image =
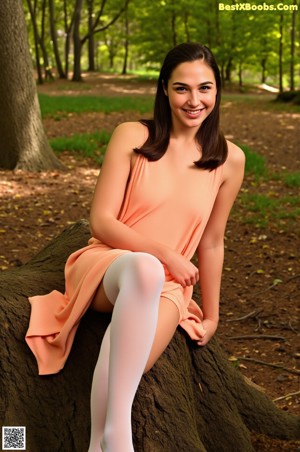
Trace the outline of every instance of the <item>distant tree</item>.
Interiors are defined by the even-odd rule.
[[[59,78],[63,79],[67,78],[67,73],[63,69],[63,68],[59,51],[58,43],[57,38],[57,33],[55,15],[55,9],[54,2],[53,0],[49,0],[49,16],[50,28],[51,38],[53,45],[53,49],[55,58],[56,66],[59,77]]]
[[[295,51],[296,31],[296,15],[297,11],[295,7],[292,13],[291,34],[291,45],[290,52],[291,50],[290,70],[290,89],[292,92],[295,88],[295,79],[294,75],[295,61]],[[293,3],[294,6],[297,6],[297,0],[294,0]]]
[[[29,50],[24,12],[21,0],[1,0],[0,29],[0,111],[0,167],[11,170],[16,168],[34,171],[58,168],[62,166],[50,147],[43,128],[31,57]]]
[[[103,24],[104,8],[107,0],[102,0],[101,3],[100,8],[96,14],[95,10],[93,14],[95,18],[93,22],[91,21],[92,17],[91,16],[88,28],[88,31],[82,38],[80,34],[81,16],[83,4],[83,0],[76,0],[74,12],[75,16],[74,21],[73,34],[74,56],[74,67],[72,81],[82,81],[81,68],[81,60],[82,48],[86,41],[88,41],[91,37],[97,33],[105,31],[107,29],[117,21],[126,8],[130,0],[124,0],[123,6],[121,6],[114,16]],[[93,9],[93,2],[90,0],[88,5]]]

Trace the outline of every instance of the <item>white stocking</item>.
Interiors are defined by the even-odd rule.
[[[112,316],[110,338],[109,372],[108,385],[107,410],[104,432],[101,442],[103,452],[133,452],[131,421],[131,410],[134,397],[148,359],[154,339],[158,317],[159,300],[165,277],[163,266],[154,256],[144,253],[125,253],[110,265],[103,279],[104,290],[109,300],[115,305]],[[107,367],[107,360],[106,355],[107,345],[103,344],[98,363],[100,368],[102,360]],[[100,419],[92,419],[92,424],[102,422],[104,418],[100,413]],[[95,369],[95,378],[106,373]],[[103,407],[105,406],[105,396],[101,396]],[[106,385],[103,380],[102,390],[104,390]],[[93,386],[97,384],[93,380]]]
[[[110,349],[110,326],[109,324],[102,341],[99,356],[94,372],[91,393],[91,432],[90,443],[88,451],[91,452],[101,452],[100,442],[103,436],[104,427],[106,418],[107,404],[108,382],[109,357]]]

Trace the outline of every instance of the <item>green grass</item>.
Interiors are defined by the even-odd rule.
[[[295,105],[290,103],[280,102],[276,101],[276,94],[264,94],[260,95],[247,93],[229,93],[225,91],[222,95],[222,100],[221,107],[222,109],[222,104],[226,104],[227,102],[231,102],[235,104],[246,104],[249,106],[253,106],[253,109],[262,108],[266,111],[271,111],[293,113],[300,113],[300,105]]]
[[[105,131],[100,132],[96,132],[91,134],[75,134],[69,137],[62,137],[54,138],[50,140],[50,144],[52,148],[55,152],[60,153],[64,151],[70,151],[82,155],[86,157],[92,158],[100,165],[102,164],[107,145],[109,141],[111,134]]]
[[[42,115],[42,117],[52,117],[58,120],[69,113],[73,113],[78,114],[88,112],[102,112],[106,113],[117,112],[134,111],[142,114],[153,111],[153,97],[143,96],[130,97],[124,96],[107,97],[101,96],[50,96],[43,94],[39,94],[39,98]]]
[[[299,200],[297,196],[285,196],[281,198],[273,198],[264,194],[250,193],[242,193],[239,198],[242,209],[245,210],[245,214],[242,214],[242,222],[245,223],[254,224],[258,227],[264,228],[268,227],[271,223],[282,226],[291,221],[294,222],[299,218],[300,213]]]
[[[267,178],[268,173],[266,161],[265,157],[255,152],[246,146],[244,145],[238,145],[241,147],[245,154],[246,158],[245,173],[254,176],[255,180],[258,181],[261,177]]]
[[[287,173],[282,175],[282,178],[286,186],[292,188],[300,187],[300,172],[296,172],[292,173]]]
[[[251,191],[241,192],[239,196],[238,206],[238,210],[234,209],[238,217],[238,221],[245,223],[253,224],[257,227],[262,228],[267,228],[272,224],[276,224],[283,229],[288,225],[294,225],[300,215],[299,196],[287,195],[280,196],[280,187],[284,185],[291,190],[300,186],[300,172],[273,174],[268,171],[267,162],[264,156],[261,155],[244,145],[238,144],[244,150],[246,157],[246,161],[245,176],[251,178],[252,182],[252,187]],[[273,194],[257,193],[260,189],[261,185],[267,186],[270,180],[278,182],[278,192]]]

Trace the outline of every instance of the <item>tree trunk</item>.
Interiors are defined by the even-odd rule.
[[[88,32],[89,36],[88,41],[88,71],[93,72],[91,71],[95,71],[95,41],[93,31],[93,24],[94,6],[94,2],[93,0],[89,0],[88,3]]]
[[[279,31],[279,62],[278,60],[279,66],[279,92],[282,93],[283,91],[283,18],[283,13],[280,14]]]
[[[295,51],[296,31],[296,17],[297,11],[295,8],[292,13],[291,34],[291,45],[290,50],[291,54],[290,61],[290,90],[294,92],[295,86],[294,68],[295,66]],[[297,0],[294,0],[293,3],[294,6],[297,6]]]
[[[43,79],[42,70],[40,62],[39,45],[39,37],[36,20],[36,8],[32,6],[31,1],[32,0],[27,0],[27,3],[30,15],[33,28],[34,41],[35,53],[35,61],[38,80],[38,84],[43,84]]]
[[[266,83],[266,69],[267,57],[263,57],[261,60],[261,70],[262,68],[261,77],[261,83]]]
[[[66,73],[64,72],[60,56],[57,39],[57,34],[55,18],[54,9],[54,4],[53,0],[49,0],[49,14],[50,28],[51,38],[53,46],[54,56],[55,56],[56,68],[60,79],[64,79],[67,78]]]
[[[128,11],[128,7],[126,7],[126,9],[124,13],[124,32],[125,36],[124,45],[124,57],[123,62],[122,75],[126,75],[127,73],[128,56],[129,50],[129,24]]]
[[[43,62],[45,74],[45,80],[53,80],[54,78],[53,74],[52,73],[52,65],[49,64],[49,60],[48,53],[45,43],[45,30],[46,12],[47,0],[43,0],[42,9],[41,31],[39,43],[42,51],[43,58]]]
[[[80,32],[79,32],[81,17],[81,13],[83,2],[83,0],[76,0],[74,11],[74,18],[73,37],[74,55],[73,74],[72,81],[82,81],[81,68],[81,53],[82,45],[80,37]]]
[[[31,452],[86,452],[89,439],[89,402],[92,377],[101,341],[111,316],[88,311],[82,319],[68,360],[64,368],[59,374],[39,377],[35,360],[24,340],[28,324],[30,308],[27,297],[36,294],[43,294],[55,289],[64,290],[64,264],[70,253],[85,245],[89,236],[88,223],[83,220],[66,230],[29,262],[21,267],[0,273],[0,307],[2,326],[0,330],[2,358],[1,365],[3,412],[2,425],[15,425],[26,426],[27,436],[27,449]],[[278,409],[265,395],[246,383],[238,370],[232,366],[214,338],[205,348],[197,347],[179,327],[169,346],[150,372],[143,376],[133,406],[133,433],[136,452],[248,452],[253,451],[249,431],[259,432],[275,438],[292,439],[299,437],[299,418]]]
[[[0,27],[0,68],[0,133],[1,137],[0,144],[0,167],[6,169],[21,169],[35,171],[44,170],[62,167],[49,145],[43,127],[33,71],[32,62],[29,50],[25,19],[21,0],[1,0]]]

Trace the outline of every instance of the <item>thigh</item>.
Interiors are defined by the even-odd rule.
[[[151,368],[166,348],[170,342],[175,332],[178,325],[179,319],[179,312],[177,307],[174,302],[166,298],[162,298],[160,302],[158,320],[154,341],[152,347],[146,367],[144,373],[151,369]]]
[[[99,286],[96,292],[90,307],[92,309],[99,312],[108,313],[112,312],[113,308],[112,304],[109,300],[104,290],[103,283],[103,278],[102,281]]]
[[[127,252],[122,254],[114,260],[112,262],[108,267],[96,292],[93,300],[90,307],[98,312],[102,312],[107,313],[112,312],[114,306],[105,291],[104,286],[104,279],[108,273],[109,279],[109,283],[105,284],[111,292],[115,292],[112,298],[116,298],[117,294],[116,286],[117,280],[121,272],[123,271],[126,264],[128,254],[132,253]]]

